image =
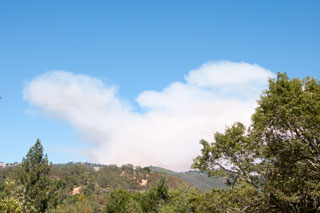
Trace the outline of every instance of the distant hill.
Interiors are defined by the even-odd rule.
[[[130,193],[135,194],[136,198],[140,200],[144,196],[148,195],[150,198],[155,199],[158,192],[154,188],[165,175],[165,186],[163,190],[167,187],[173,190],[177,189],[181,184],[188,185],[190,190],[195,187],[191,183],[173,175],[170,175],[163,172],[157,172],[153,171],[148,167],[143,168],[129,164],[119,167],[115,165],[106,165],[87,163],[75,163],[71,162],[66,164],[53,164],[49,172],[50,190],[53,190],[51,204],[56,207],[59,203],[61,210],[55,212],[104,212],[105,205],[108,201],[110,193],[116,190],[120,189],[126,194]],[[3,191],[6,181],[10,179],[15,181],[19,179],[20,168],[18,163],[12,164],[6,164],[2,163],[0,171],[0,196]],[[78,204],[84,205],[93,209],[92,211],[75,211],[74,209]],[[65,210],[66,206],[70,210]],[[86,201],[81,202],[84,198]]]
[[[0,169],[2,169],[10,167],[15,167],[19,165],[20,164],[16,162],[12,163],[5,163],[1,161],[0,162]]]
[[[183,182],[202,191],[206,191],[215,188],[224,188],[228,187],[224,183],[223,178],[208,177],[207,173],[202,173],[198,171],[177,172],[162,168],[153,166],[142,168],[138,166],[135,167],[129,164],[118,168],[116,165],[104,165],[85,162],[85,163],[78,162],[78,163],[71,162],[64,164],[53,164],[53,167],[50,173],[51,177],[58,180],[63,180],[70,186],[70,190],[75,187],[85,187],[90,181],[97,186],[97,187],[107,191],[118,188],[125,188],[129,190],[138,191],[143,190],[156,183],[160,176],[164,173],[167,177],[169,187],[175,188]],[[5,178],[15,173],[15,169],[19,164],[18,162],[7,164],[0,162],[0,182],[4,181]]]
[[[131,191],[144,191],[149,187],[156,184],[160,178],[165,173],[155,172],[151,171],[149,167],[142,168],[138,166],[134,167],[133,165],[129,164],[119,167],[115,165],[106,165],[90,163],[75,162],[71,162],[64,164],[53,164],[49,174],[52,180],[58,181],[60,185],[64,185],[65,194],[78,194],[87,190],[94,185],[95,190],[99,190],[102,192],[107,192],[121,188]],[[18,169],[19,163],[9,164],[0,163],[0,184],[5,182],[6,178],[14,178],[18,173]],[[186,182],[189,186],[194,187],[191,182],[188,182],[176,176],[166,174],[168,187],[171,188],[176,188],[181,184]]]
[[[150,170],[154,172],[164,173],[168,175],[176,177],[185,181],[189,183],[199,189],[203,191],[209,190],[215,188],[227,188],[226,184],[224,182],[223,178],[212,177],[208,177],[208,174],[197,171],[177,172],[176,172],[162,168],[153,166],[149,166]]]

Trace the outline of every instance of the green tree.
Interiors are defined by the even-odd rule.
[[[21,189],[21,187],[17,187],[15,183],[13,181],[7,180],[9,181],[6,181],[4,186],[3,189],[0,190],[0,212],[14,212],[18,213],[22,212],[23,208],[24,198]]]
[[[65,199],[61,204],[54,208],[47,211],[50,213],[85,213],[102,212],[100,211],[94,211],[92,205],[92,204],[86,197],[82,192],[80,195],[72,196],[74,197],[69,197],[69,199]]]
[[[37,212],[45,212],[48,206],[48,202],[50,194],[48,190],[50,185],[49,175],[50,165],[48,164],[48,160],[47,155],[43,155],[43,146],[38,138],[34,146],[32,146],[27,154],[23,159],[21,164],[19,178],[21,183],[25,189],[25,193],[27,201],[33,205],[36,208]]]
[[[169,197],[167,181],[166,177],[162,176],[161,176],[156,185],[149,188],[145,193],[141,194],[138,198],[140,204],[144,212],[157,212],[159,207],[159,206],[164,205],[169,201]]]
[[[28,203],[27,199],[25,197],[25,190],[23,186],[16,183],[12,180],[11,179],[7,179],[4,184],[4,186],[0,186],[0,212],[7,213],[12,212],[16,213],[23,212],[34,212],[35,210],[34,205],[33,207],[31,203]]]
[[[193,167],[204,171],[208,171],[210,175],[223,175],[233,187],[245,184],[255,189],[256,194],[253,198],[261,200],[253,203],[245,201],[241,203],[246,206],[246,210],[270,212],[315,212],[320,210],[320,84],[319,80],[308,77],[302,80],[297,78],[291,80],[287,75],[278,73],[277,78],[269,80],[269,89],[264,92],[258,102],[258,106],[252,117],[252,125],[247,129],[242,123],[237,123],[226,129],[225,133],[215,133],[214,142],[209,143],[204,140],[200,141],[203,146],[201,155],[194,160]],[[235,195],[234,190],[230,189],[230,196]],[[243,191],[249,189],[244,187]]]
[[[122,189],[120,189],[111,192],[108,198],[105,210],[106,213],[137,213],[142,212],[142,210],[140,206],[136,200],[135,200],[133,195],[127,191]]]
[[[155,188],[156,192],[156,196],[159,204],[160,203],[163,201],[164,201],[164,202],[168,200],[169,196],[168,191],[169,190],[166,177],[162,176],[161,176]]]
[[[170,189],[168,192],[168,198],[167,202],[161,205],[159,209],[159,212],[168,213],[182,213],[193,212],[191,207],[191,202],[193,201],[195,193],[197,193],[197,191],[189,187],[185,184],[181,184],[177,189]]]
[[[277,78],[269,81],[269,89],[262,96],[257,109],[252,118],[253,123],[252,128],[252,135],[259,145],[259,156],[264,160],[260,163],[265,168],[261,173],[262,177],[267,180],[264,186],[264,192],[268,197],[269,204],[287,212],[291,211],[295,212],[303,210],[304,212],[319,211],[320,207],[320,120],[320,84],[319,80],[308,77],[302,80],[297,78],[290,80],[286,74],[278,74]]]

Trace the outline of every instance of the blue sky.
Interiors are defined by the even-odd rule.
[[[37,138],[41,139],[52,162],[83,161],[92,159],[78,149],[90,148],[95,143],[88,143],[79,129],[67,119],[49,114],[43,115],[39,106],[30,106],[30,100],[23,100],[23,91],[32,79],[48,71],[57,70],[69,71],[75,75],[81,74],[99,79],[106,85],[113,85],[118,88],[117,97],[126,102],[137,111],[142,111],[135,99],[145,90],[161,91],[173,82],[184,82],[189,71],[198,68],[205,63],[225,60],[233,62],[244,62],[258,65],[272,72],[287,72],[290,77],[319,76],[320,64],[320,37],[320,1],[314,1],[186,1],[73,1],[0,1],[0,94],[2,98],[0,102],[0,144],[0,161],[9,162],[20,161]]]

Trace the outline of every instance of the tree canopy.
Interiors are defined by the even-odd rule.
[[[34,206],[38,212],[45,212],[48,206],[48,202],[50,194],[48,190],[50,185],[49,174],[50,166],[48,163],[48,156],[43,154],[43,145],[42,147],[41,142],[38,138],[35,145],[31,147],[25,158],[23,158],[20,170],[20,176],[19,174],[20,183],[24,186],[25,190],[26,200]]]
[[[262,94],[255,112],[252,116],[252,124],[247,129],[242,123],[236,123],[232,126],[227,128],[224,133],[215,133],[213,143],[201,140],[202,147],[201,154],[194,161],[193,167],[204,171],[208,171],[210,175],[224,175],[233,188],[240,185],[247,184],[243,191],[253,188],[255,193],[254,197],[257,202],[243,202],[238,209],[255,212],[314,212],[320,210],[320,101],[320,83],[318,79],[307,77],[303,79],[291,79],[285,74],[278,73],[277,78],[269,80],[269,88]],[[240,187],[236,187],[234,195],[239,188]]]

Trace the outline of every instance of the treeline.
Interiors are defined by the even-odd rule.
[[[148,168],[135,168],[129,165],[119,168],[115,166],[108,166],[100,169],[78,165],[67,165],[63,167],[53,167],[48,162],[47,156],[43,154],[43,149],[39,140],[31,149],[18,167],[6,169],[5,174],[1,172],[0,201],[0,210],[4,212],[143,212],[274,212],[320,212],[320,80],[308,77],[304,79],[291,79],[285,74],[278,73],[277,78],[269,80],[269,87],[261,96],[255,112],[252,116],[252,124],[248,127],[239,122],[227,128],[224,133],[215,133],[213,142],[201,141],[202,146],[201,153],[194,161],[192,167],[216,177],[225,179],[228,186],[220,189],[216,188],[206,192],[200,192],[189,185],[183,184],[182,180],[157,176],[151,185],[145,185],[146,181],[153,175]]]
[[[144,212],[157,211],[165,205],[169,204],[169,198],[172,199],[171,194],[176,191],[184,191],[184,190],[197,192],[194,188],[187,184],[182,184],[183,180],[170,176],[163,176],[163,174],[153,172],[147,167],[143,168],[134,166],[129,164],[118,167],[115,165],[98,165],[86,163],[72,163],[56,165],[50,164],[46,155],[43,154],[43,148],[39,139],[29,151],[25,158],[23,158],[22,163],[12,167],[8,167],[0,170],[0,210],[3,212],[129,212]],[[116,199],[121,199],[120,205]]]
[[[205,208],[205,203],[206,197],[210,193],[202,193],[197,189],[191,185],[175,177],[169,175],[165,176],[164,173],[154,172],[148,167],[143,168],[134,166],[129,164],[119,167],[115,165],[98,165],[87,163],[70,163],[57,165],[53,165],[48,162],[47,156],[43,154],[43,148],[39,139],[31,149],[21,163],[12,167],[8,167],[0,170],[0,212],[38,212],[65,213],[81,212],[85,213],[102,212],[126,213],[131,212],[202,212]]]

